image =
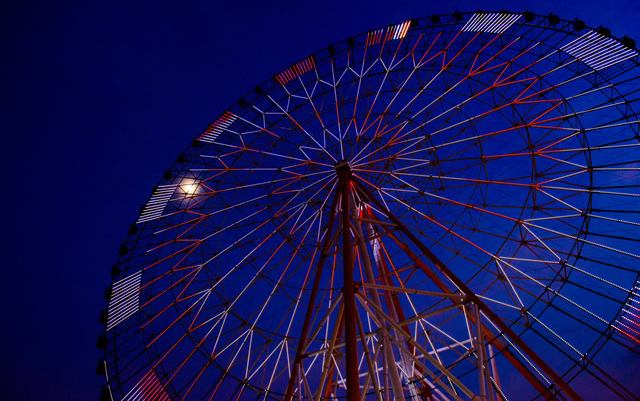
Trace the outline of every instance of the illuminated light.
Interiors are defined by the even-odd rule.
[[[163,386],[158,379],[154,371],[150,370],[133,387],[125,396],[121,401],[168,401],[170,400]]]
[[[381,43],[384,37],[384,42],[395,40],[403,39],[407,34],[411,24],[410,19],[401,23],[387,27],[386,30],[382,28],[368,32],[366,40],[366,46],[370,46]]]
[[[366,41],[366,45],[369,46],[379,43],[383,29],[379,29],[374,31],[368,32]]]
[[[197,195],[200,186],[197,180],[191,179],[185,179],[181,182],[180,187],[181,190],[185,196],[190,197]]]
[[[112,284],[111,296],[108,308],[107,331],[121,323],[134,314],[139,310],[139,303],[141,271],[137,272]]]
[[[461,30],[467,32],[482,32],[500,34],[504,32],[512,26],[522,16],[519,14],[497,13],[475,13],[465,24]]]
[[[148,202],[144,207],[142,212],[137,221],[138,224],[142,223],[162,217],[165,207],[175,191],[177,185],[159,185],[155,190]]]
[[[628,48],[616,40],[605,36],[593,31],[588,32],[560,48],[564,52],[576,58],[595,70],[601,70],[613,65],[634,57],[638,54],[636,51]]]
[[[198,138],[198,140],[203,142],[214,143],[217,138],[220,134],[226,130],[236,121],[237,117],[233,113],[226,111],[223,115],[214,122],[208,126],[206,130]]]
[[[315,62],[313,56],[311,56],[297,63],[290,67],[286,70],[276,75],[275,80],[282,85],[284,85],[294,79],[309,71],[313,70],[315,67]]]
[[[616,321],[616,330],[636,343],[640,344],[640,280],[634,287],[623,309],[621,316]]]

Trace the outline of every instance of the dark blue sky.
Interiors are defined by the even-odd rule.
[[[94,344],[101,327],[96,320],[104,305],[103,290],[110,283],[109,268],[115,262],[119,244],[154,184],[183,148],[215,117],[253,86],[309,53],[357,33],[411,17],[478,8],[479,1],[422,1],[312,2],[191,2],[186,4],[147,2],[113,4],[81,1],[36,3],[25,1],[2,5],[0,29],[2,96],[2,163],[5,174],[2,195],[2,270],[0,304],[2,308],[0,398],[10,400],[96,400],[103,379],[94,374],[99,353]],[[481,2],[486,9],[530,10],[544,14],[553,12],[564,18],[582,18],[591,26],[605,25],[617,36],[628,35],[640,41],[640,3],[633,1],[511,1]]]

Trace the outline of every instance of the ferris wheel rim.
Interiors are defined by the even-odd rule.
[[[257,87],[255,91],[244,96],[240,102],[245,102],[253,96],[258,92],[268,93],[271,89],[268,85],[274,85],[274,82],[266,81]],[[169,170],[169,171],[181,169],[180,163],[175,163]],[[111,286],[108,288],[111,288],[119,281],[115,278],[119,278],[118,275],[114,275]],[[445,14],[438,16],[439,18],[448,17],[452,18],[458,14]],[[589,222],[591,218],[590,216],[586,216],[586,217],[583,221],[583,225],[586,225],[588,227]],[[581,248],[586,244],[583,242],[575,242],[573,246]],[[443,26],[451,26],[460,25],[460,22],[454,22],[450,23],[443,24]],[[349,45],[351,40],[346,40],[335,46],[338,47],[345,44]],[[362,39],[366,37],[367,33],[364,33],[353,37],[356,38]],[[561,20],[557,23],[553,25],[555,25],[560,23],[565,24],[571,23],[571,21]],[[468,15],[472,15],[475,13],[460,13],[464,16]],[[521,213],[523,213],[526,207],[526,204],[522,206]],[[332,51],[327,49],[335,48],[332,46],[326,49],[327,54]],[[591,191],[588,195],[589,199],[589,204],[591,204]],[[625,304],[621,304],[619,312],[625,307]],[[317,57],[316,55],[325,51],[321,51],[314,54],[312,57]],[[551,303],[550,303],[545,306],[544,310],[550,307]],[[638,66],[637,58],[632,60]],[[570,274],[575,274],[575,270],[571,269]],[[414,20],[417,21],[427,21],[427,19],[425,18],[420,20]],[[574,34],[574,32],[561,31],[568,34],[569,33]],[[548,26],[543,27],[546,28],[553,29],[557,30],[557,28],[551,28]],[[594,348],[599,340],[594,342],[593,346]],[[323,62],[319,57],[317,63]],[[160,183],[164,183],[167,179],[163,179]],[[152,199],[153,195],[146,201],[148,202]],[[507,242],[507,238],[505,235],[504,241]],[[556,276],[560,274],[559,270],[556,274]],[[603,332],[600,337],[603,338],[604,334]],[[541,18],[541,16],[534,16],[537,18]],[[528,191],[533,191],[530,187]],[[515,224],[512,229],[515,230]],[[585,153],[590,154],[590,152],[588,151]],[[431,17],[431,21],[433,21],[433,17]],[[560,291],[561,287],[556,291]],[[584,28],[589,30],[589,27]],[[573,35],[578,37],[578,34]],[[585,139],[588,140],[588,139],[585,135]],[[137,235],[134,232],[133,236]],[[601,346],[604,347],[604,342]],[[590,149],[588,145],[585,146]],[[620,43],[620,39],[615,39],[618,40]],[[452,223],[452,227],[453,225],[456,223]],[[629,295],[630,298],[633,295]],[[307,60],[308,58],[302,59]],[[268,89],[263,89],[265,87]],[[440,26],[435,24],[433,25]],[[529,329],[527,328],[525,331]],[[463,20],[464,18],[460,19]],[[231,110],[231,108],[228,109]],[[582,229],[579,230],[582,231]],[[515,322],[512,323],[515,324]]]

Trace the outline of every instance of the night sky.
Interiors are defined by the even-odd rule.
[[[94,372],[101,353],[94,345],[102,329],[97,316],[105,305],[104,288],[109,285],[111,265],[116,261],[118,247],[154,184],[190,141],[229,105],[260,82],[312,52],[357,33],[410,18],[445,12],[476,10],[480,1],[422,1],[314,2],[195,2],[181,3],[135,2],[119,4],[75,1],[37,3],[25,1],[2,5],[0,29],[2,92],[2,169],[5,173],[2,195],[2,272],[0,303],[2,307],[0,398],[6,400],[96,400],[104,380]],[[530,10],[542,14],[554,12],[565,19],[581,18],[592,26],[606,25],[616,37],[626,34],[640,42],[640,4],[637,0],[528,2],[508,1],[481,2],[486,9]]]

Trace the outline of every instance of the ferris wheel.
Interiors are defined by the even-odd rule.
[[[634,41],[614,38],[606,28],[589,28],[581,21],[525,13],[479,12],[450,14],[405,21],[363,33],[296,62],[259,85],[218,116],[177,159],[154,188],[122,246],[101,318],[106,328],[97,345],[106,350],[97,370],[107,378],[101,397],[105,400],[523,400],[638,399],[640,387],[632,371],[640,368],[640,250],[640,137],[639,128],[640,70]]]

